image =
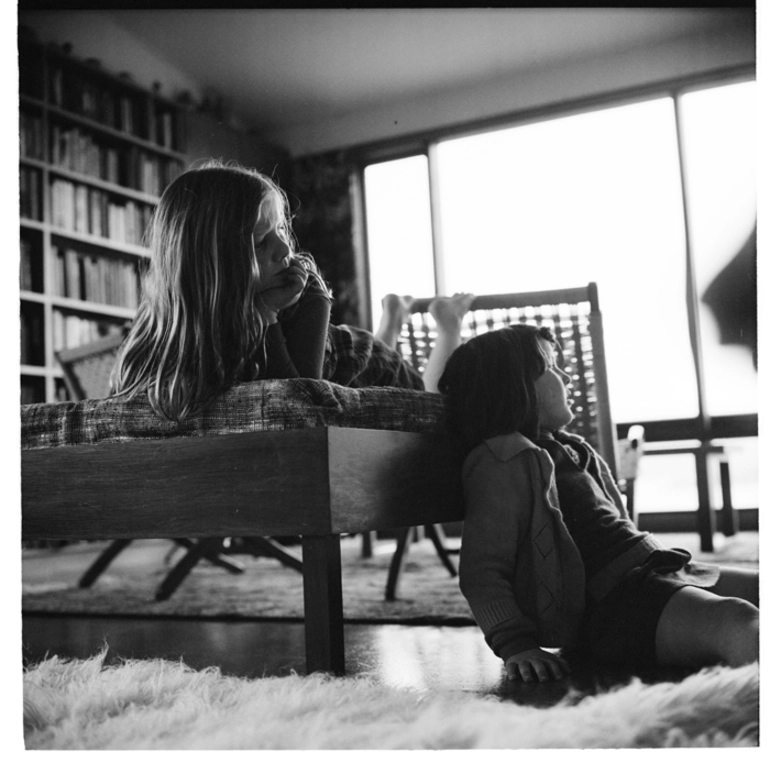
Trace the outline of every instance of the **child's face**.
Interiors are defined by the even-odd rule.
[[[571,410],[567,392],[567,385],[570,381],[570,377],[558,367],[553,345],[545,339],[537,338],[541,351],[546,362],[546,371],[534,381],[539,407],[539,426],[542,431],[554,431],[567,425],[573,420],[574,416]]]
[[[259,271],[259,284],[260,290],[282,285],[283,281],[282,275],[290,265],[292,250],[288,230],[282,217],[274,215],[261,216],[255,228],[253,235],[253,243]]]

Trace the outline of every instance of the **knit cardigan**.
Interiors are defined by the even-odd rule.
[[[642,564],[651,552],[662,547],[648,533],[642,533],[641,541],[615,559],[587,581],[580,554],[564,522],[556,489],[554,464],[547,452],[519,433],[493,437],[478,446],[466,457],[463,466],[463,483],[466,514],[460,560],[460,587],[484,636],[504,622],[509,637],[498,653],[503,659],[527,649],[538,647],[562,647],[574,642],[585,609],[586,593],[600,600],[632,569]],[[623,518],[629,516],[607,465],[599,456],[599,468],[607,492]]]

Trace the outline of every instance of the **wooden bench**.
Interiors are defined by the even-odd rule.
[[[340,534],[383,530],[414,525],[454,521],[462,518],[459,458],[444,435],[428,432],[405,432],[330,426],[313,428],[115,442],[22,450],[22,534],[24,539],[89,539],[262,536],[302,536],[306,654],[306,672],[326,671],[341,675],[345,673],[340,547]]]

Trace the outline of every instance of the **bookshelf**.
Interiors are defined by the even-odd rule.
[[[186,109],[134,84],[129,78],[108,72],[95,62],[80,60],[53,46],[19,40],[19,126],[21,378],[21,403],[67,400],[66,387],[54,353],[118,331],[134,316],[139,296],[139,275],[150,253],[143,245],[143,236],[153,210],[165,186],[185,168]]]

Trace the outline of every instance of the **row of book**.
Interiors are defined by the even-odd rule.
[[[23,405],[45,402],[45,382],[43,378],[29,377],[22,377],[20,385],[20,404]],[[65,390],[57,388],[57,401],[63,402],[67,399]]]
[[[144,233],[151,219],[153,210],[152,206],[130,200],[117,202],[106,192],[57,178],[51,184],[52,222],[54,226],[70,231],[107,238],[115,242],[141,246]]]
[[[40,254],[31,241],[25,237],[20,238],[20,289],[24,291],[29,291],[42,292],[42,264]]]
[[[52,314],[53,350],[55,351],[87,344],[107,335],[120,334],[126,321],[88,318],[55,310]],[[43,312],[39,305],[23,304],[20,317],[20,365],[30,365],[41,366],[45,365]]]
[[[155,141],[164,148],[171,150],[181,150],[180,142],[178,138],[177,129],[177,117],[175,112],[170,110],[164,110],[155,113]]]
[[[149,139],[168,149],[178,150],[177,117],[174,108],[165,107],[149,109],[150,103],[147,95],[125,91],[116,91],[114,84],[104,84],[89,79],[78,72],[53,67],[50,77],[51,102],[56,106],[99,122],[107,126],[145,140]]]
[[[20,364],[25,365],[44,365],[45,360],[44,345],[44,327],[42,305],[23,303],[20,318]]]
[[[119,334],[122,330],[123,323],[117,323],[104,320],[95,320],[54,310],[52,323],[53,335],[53,350],[57,351],[90,343],[105,336],[113,334]]]
[[[37,47],[23,44],[20,39],[18,61],[19,93],[35,98],[41,99],[43,95],[43,79],[42,75],[43,65],[42,53]]]
[[[20,386],[20,404],[25,405],[45,402],[46,387],[44,378],[40,377],[22,376]],[[66,386],[62,380],[58,380],[55,387],[54,398],[55,402],[65,402],[69,400],[69,396]]]
[[[133,308],[138,307],[139,287],[139,277],[136,263],[128,260],[94,256],[83,253],[71,248],[56,247],[54,261],[54,294],[65,297],[97,303]]]
[[[41,179],[40,172],[35,169],[27,167],[20,167],[19,176],[19,189],[20,213],[21,217],[36,220],[42,220]]]
[[[80,72],[59,67],[53,67],[50,71],[50,95],[53,105],[94,120],[116,129],[144,139],[148,137],[146,116],[147,98],[137,94],[116,91],[113,84],[102,84],[85,77]]]
[[[55,106],[99,122],[106,126],[145,140],[151,140],[167,150],[181,151],[177,108],[160,101],[153,101],[151,109],[149,95],[127,89],[117,90],[114,82],[93,80],[82,72],[64,67],[53,67],[49,74],[49,89],[51,103]],[[19,78],[19,93],[39,99],[43,97],[42,80],[42,57],[25,49],[20,57]]]
[[[90,134],[78,128],[66,129],[55,124],[51,131],[51,162],[58,167],[72,171],[90,175],[110,182],[158,196],[163,190],[182,170],[179,162],[154,155],[135,146],[116,148],[99,142]]]
[[[19,148],[21,157],[31,159],[44,161],[46,152],[43,125],[43,121],[40,116],[24,112],[20,112],[19,119]]]

